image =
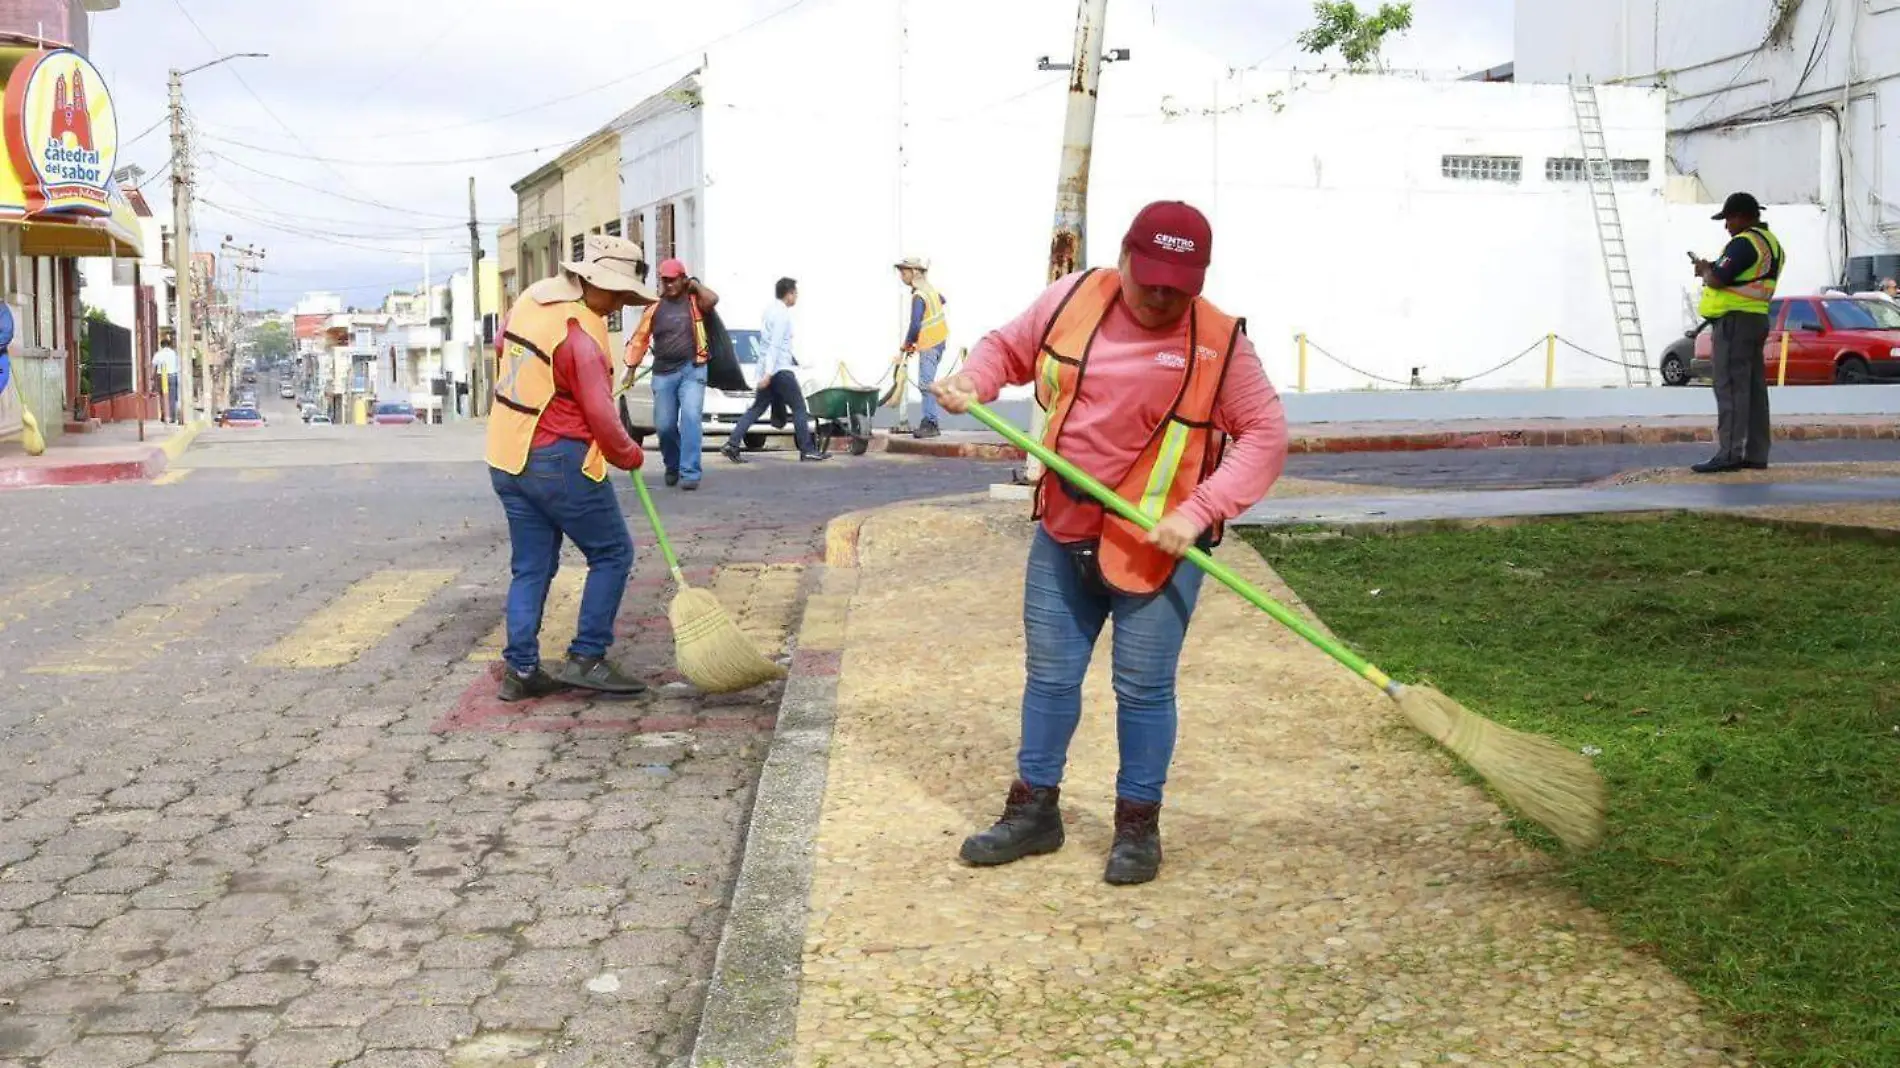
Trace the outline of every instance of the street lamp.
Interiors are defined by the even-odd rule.
[[[190,238],[191,167],[184,115],[182,81],[185,76],[240,58],[269,58],[267,53],[247,52],[226,55],[183,71],[174,68],[170,71],[169,88],[174,196],[174,241],[173,246],[177,301],[174,317],[177,342],[181,354],[180,399],[181,422],[191,421],[195,407],[192,365],[193,360],[192,285]],[[204,368],[204,394],[208,412],[216,404],[212,396],[210,363],[207,358]]]

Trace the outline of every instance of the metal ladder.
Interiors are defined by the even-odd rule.
[[[1584,153],[1584,173],[1609,287],[1618,340],[1618,348],[1628,386],[1653,386],[1652,370],[1644,339],[1628,252],[1614,189],[1612,170],[1594,84],[1571,82],[1573,106]]]

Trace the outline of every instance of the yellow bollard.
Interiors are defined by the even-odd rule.
[[[1298,370],[1297,391],[1304,394],[1307,390],[1308,351],[1307,337],[1303,332],[1295,336],[1298,344]]]
[[[1552,333],[1546,336],[1546,389],[1554,388],[1556,364],[1556,336]]]
[[[1777,377],[1777,386],[1785,386],[1787,371],[1789,347],[1791,332],[1784,330],[1782,334],[1779,352],[1779,363]]]

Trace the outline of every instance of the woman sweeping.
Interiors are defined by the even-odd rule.
[[[1178,559],[1191,546],[1217,544],[1224,524],[1264,497],[1285,466],[1287,435],[1282,405],[1237,321],[1200,296],[1210,261],[1212,230],[1202,213],[1181,202],[1161,202],[1142,209],[1124,238],[1118,270],[1094,270],[1062,278],[1016,320],[980,341],[962,372],[936,384],[932,391],[948,411],[965,413],[972,401],[991,402],[1005,385],[1035,384],[1039,403],[1049,415],[1043,442],[1159,521],[1151,534],[1105,511],[1052,474],[1044,477],[1035,494],[1038,528],[1028,559],[1024,608],[1027,654],[1017,775],[998,823],[964,841],[960,856],[973,866],[999,865],[1060,849],[1065,837],[1058,801],[1068,748],[1080,718],[1082,686],[1097,637],[1111,617],[1120,765],[1116,785],[1115,836],[1104,875],[1107,883],[1123,885],[1151,882],[1161,866],[1159,814],[1177,731],[1176,680],[1180,653],[1203,573]]]

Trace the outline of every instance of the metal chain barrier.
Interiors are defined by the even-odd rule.
[[[1614,359],[1600,355],[1570,341],[1558,334],[1557,340],[1569,348],[1583,355],[1600,362],[1621,368],[1632,369],[1644,369],[1647,365],[1642,364],[1631,364],[1619,359]]]
[[[1310,337],[1306,341],[1307,347],[1336,364],[1354,373],[1375,381],[1406,388],[1414,388],[1409,380],[1398,380],[1384,377],[1354,366],[1335,356],[1323,348],[1311,341]]]
[[[1456,378],[1445,378],[1430,385],[1410,380],[1399,380],[1378,375],[1348,363],[1316,344],[1308,336],[1306,346],[1336,364],[1356,374],[1375,381],[1408,389],[1454,388],[1498,372],[1520,361],[1546,343],[1541,338],[1523,350],[1502,362],[1480,373]]]

